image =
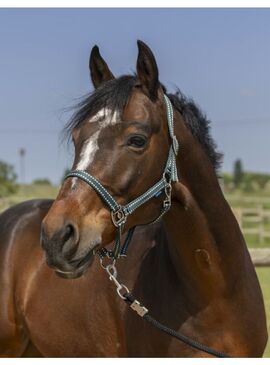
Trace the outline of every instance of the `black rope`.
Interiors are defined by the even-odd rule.
[[[171,336],[181,341],[187,345],[196,349],[204,352],[219,358],[229,358],[231,357],[223,353],[212,349],[190,338],[167,327],[159,322],[153,318],[147,313],[142,317],[144,319],[158,329]],[[126,293],[124,295],[126,303],[130,306],[135,300],[135,299],[131,293]]]

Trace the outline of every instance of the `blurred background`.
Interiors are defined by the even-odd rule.
[[[96,43],[115,76],[134,72],[137,54],[136,40],[141,39],[149,45],[155,54],[159,68],[160,79],[171,93],[179,87],[185,95],[192,97],[212,122],[212,133],[220,151],[225,154],[220,176],[220,183],[245,236],[263,289],[267,311],[270,318],[270,165],[269,161],[270,153],[270,71],[270,9],[153,9],[0,9],[0,212],[12,205],[24,200],[35,198],[54,198],[65,173],[72,166],[73,148],[64,140],[61,132],[72,112],[70,108],[83,96],[92,91],[88,67],[89,52]],[[264,356],[270,356],[269,346]]]

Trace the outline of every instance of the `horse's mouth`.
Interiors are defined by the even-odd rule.
[[[75,279],[81,277],[87,270],[93,261],[94,257],[94,249],[96,248],[93,248],[82,258],[75,260],[74,260],[69,263],[70,264],[70,268],[69,270],[65,270],[57,268],[55,268],[55,271],[58,276],[62,278],[69,279]]]
[[[55,269],[55,272],[57,275],[58,276],[65,279],[76,279],[80,277],[84,274],[85,271],[84,270],[82,271],[77,270],[73,272],[66,271],[62,271],[57,269],[56,271]]]

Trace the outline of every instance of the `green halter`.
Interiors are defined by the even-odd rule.
[[[158,197],[163,192],[165,192],[165,197],[161,211],[159,215],[152,223],[157,221],[171,208],[171,182],[178,181],[176,158],[179,147],[177,139],[174,133],[173,112],[172,105],[168,97],[164,94],[164,99],[166,107],[167,113],[168,128],[172,143],[171,144],[167,161],[164,172],[161,179],[154,185],[144,193],[124,206],[120,205],[95,177],[85,171],[79,170],[74,170],[67,174],[65,178],[76,177],[84,181],[95,190],[109,207],[111,211],[111,216],[113,224],[117,227],[117,234],[113,251],[111,252],[104,249],[100,250],[100,255],[113,257],[115,259],[126,254],[127,247],[130,241],[135,227],[133,227],[129,232],[126,240],[121,250],[121,235],[128,216],[132,213],[139,207],[154,197]]]

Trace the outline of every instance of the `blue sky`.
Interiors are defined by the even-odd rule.
[[[89,52],[94,44],[98,44],[101,52],[115,75],[134,72],[137,54],[136,39],[142,39],[151,47],[157,59],[161,80],[172,92],[177,85],[184,93],[193,98],[212,121],[212,133],[220,149],[224,154],[223,171],[230,171],[235,159],[242,158],[245,170],[270,172],[270,101],[270,9],[82,9],[26,9],[0,9],[0,159],[13,164],[19,175],[19,159],[18,150],[22,147],[26,149],[26,181],[46,177],[57,183],[62,176],[64,169],[72,164],[72,148],[60,143],[59,134],[69,116],[63,109],[74,104],[77,98],[91,91],[88,67]]]

